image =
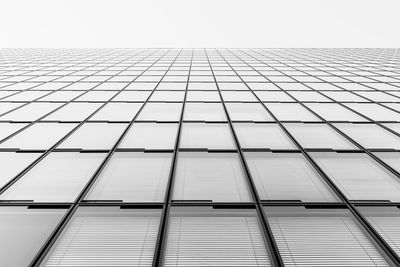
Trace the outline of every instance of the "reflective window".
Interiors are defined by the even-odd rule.
[[[172,102],[182,102],[184,98],[185,92],[186,91],[155,91],[150,98],[149,101],[153,101]]]
[[[195,101],[214,102],[219,102],[221,101],[219,93],[216,91],[189,91],[187,92],[186,101]]]
[[[66,148],[89,149],[111,149],[120,137],[127,126],[127,124],[115,123],[85,123],[80,127],[70,136],[63,142],[57,148]]]
[[[309,202],[332,202],[339,201],[332,192],[316,171],[307,161],[302,154],[298,153],[245,152],[245,157],[261,200],[275,201],[286,200]]]
[[[181,114],[182,104],[180,103],[147,103],[143,108],[139,115],[138,116],[137,120],[142,121],[179,121]]]
[[[375,229],[379,234],[390,246],[399,256],[400,254],[400,233],[398,230],[400,223],[400,212],[399,208],[395,206],[396,207],[358,207],[358,209],[367,220]]]
[[[292,98],[286,93],[282,91],[254,91],[254,92],[261,101],[269,102],[270,101],[290,102],[294,102],[294,99]]]
[[[135,209],[121,209],[118,207],[79,207],[73,216],[63,232],[51,249],[41,265],[42,267],[59,266],[152,266],[152,262],[157,238],[161,213],[159,210]]]
[[[299,104],[295,103],[264,103],[267,107],[274,115],[278,120],[287,121],[320,121],[318,118]]]
[[[219,149],[236,149],[236,147],[229,124],[203,123],[183,123],[180,144],[180,148],[196,148]]]
[[[153,153],[131,152],[116,152],[113,156],[97,179],[95,183],[86,197],[87,200],[94,200],[134,202],[160,202],[164,201],[165,193],[168,181],[172,159],[172,153]]]
[[[328,121],[356,121],[354,122],[363,121],[368,121],[350,110],[338,104],[334,103],[307,103],[306,106],[308,107],[324,119]]]
[[[89,120],[94,121],[131,121],[137,114],[141,107],[142,107],[143,103],[108,103],[105,105],[90,118]]]
[[[395,149],[400,149],[400,138],[397,136],[387,131],[379,126],[375,124],[335,124],[336,127],[365,148],[374,149],[372,148]]]
[[[251,91],[221,91],[221,94],[224,101],[227,102],[237,101],[242,102],[258,102],[258,101]]]
[[[73,202],[95,171],[105,157],[104,153],[88,153],[66,152],[56,152],[48,155],[30,170],[8,189],[0,195],[0,200],[10,200],[42,202]]]
[[[237,153],[218,153],[196,152],[181,152],[178,156],[178,161],[175,176],[173,195],[173,200],[223,202],[247,202],[251,200],[246,182],[246,177]]]
[[[174,149],[177,136],[178,127],[178,123],[134,123],[125,136],[122,141],[119,147],[122,148],[128,148],[151,149]]]
[[[396,112],[384,107],[377,104],[371,103],[349,103],[345,105],[356,111],[373,120],[378,121],[400,121],[400,113]]]
[[[172,207],[170,214],[167,241],[163,266],[191,266],[194,264],[198,266],[271,266],[266,246],[264,242],[263,233],[255,210],[238,210],[216,209],[209,207]]]
[[[7,183],[15,177],[38,158],[42,154],[38,153],[27,153],[5,152],[0,152],[0,189]]]
[[[61,106],[63,104],[59,103],[30,103],[26,105],[15,110],[0,117],[0,120],[21,121],[34,121],[44,116],[55,109]],[[3,103],[0,105],[0,106],[4,104]]]
[[[45,117],[43,120],[50,121],[83,121],[99,108],[100,108],[102,104],[100,103],[82,103],[78,102],[80,103],[69,103],[55,112]]]
[[[239,140],[241,148],[257,148],[280,149],[296,149],[295,145],[291,142],[289,137],[283,132],[277,124],[266,124],[244,123],[237,123],[233,124],[235,132]]]
[[[107,101],[111,99],[117,92],[118,91],[89,91],[77,98],[75,101]]]
[[[273,121],[273,118],[271,116],[260,103],[226,103],[226,107],[231,120],[234,121]]]
[[[367,155],[358,153],[311,153],[311,155],[317,163],[324,171],[350,200],[369,200],[392,201],[400,201],[400,182],[397,178]]]
[[[317,92],[313,91],[289,91],[287,92],[299,101],[312,102],[332,102],[329,99]]]
[[[395,170],[400,173],[400,153],[396,152],[381,152],[377,153],[374,153],[377,157],[387,164]]]
[[[390,266],[390,264],[381,251],[363,228],[361,227],[347,210],[337,209],[306,209],[303,207],[266,207],[265,209],[271,229],[276,241],[285,266]]]
[[[115,98],[114,97],[112,101],[140,101],[144,102],[150,96],[151,92],[152,91],[121,91]]]
[[[227,121],[224,109],[221,103],[186,103],[185,106],[183,119],[186,121]]]
[[[57,91],[41,98],[40,97],[40,101],[70,101],[75,98],[82,94],[84,92],[76,91]]]
[[[0,114],[3,114],[19,107],[23,105],[25,103],[13,103],[1,102],[0,105]],[[0,120],[8,120],[1,117],[0,117]]]
[[[358,148],[340,134],[326,124],[320,124],[292,123],[285,123],[284,126],[303,148],[314,148],[321,149],[325,148],[330,149],[356,149]]]
[[[27,125],[28,124],[20,123],[0,123],[0,140],[2,140],[7,137],[21,129]]]
[[[0,265],[3,266],[15,267],[20,266],[30,266],[30,264],[33,259],[62,218],[67,211],[64,209],[31,209],[24,206],[2,206],[0,209]]]
[[[27,128],[10,138],[0,144],[0,148],[32,149],[44,150],[48,149],[54,145],[77,126],[77,124],[71,123],[36,123],[31,126]]]
[[[341,102],[369,102],[369,101],[357,95],[350,92],[344,91],[324,91],[323,94],[331,98],[336,101]]]
[[[5,101],[32,101],[41,97],[49,93],[48,91],[23,91],[19,93],[8,97],[4,98]]]

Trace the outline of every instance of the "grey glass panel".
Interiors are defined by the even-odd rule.
[[[246,177],[237,153],[219,153],[193,152],[181,152],[178,156],[178,160],[174,183],[173,200],[228,202],[247,202],[251,200],[246,182]]]
[[[21,172],[27,167],[42,154],[38,153],[26,153],[4,152],[0,152],[0,188],[4,186],[8,182]]]
[[[184,113],[184,117],[183,119],[187,121],[227,121],[226,116],[222,104],[218,103],[186,103],[185,106]]]
[[[0,148],[6,148],[29,149],[41,149],[45,150],[56,144],[60,140],[72,130],[77,126],[77,124],[71,123],[36,123],[31,126],[15,135],[9,139],[0,144]]]
[[[28,266],[52,232],[67,210],[61,209],[30,209],[23,206],[15,207],[6,207],[2,206],[0,209],[0,266],[11,267],[23,267]]]
[[[393,201],[400,201],[400,183],[398,178],[397,178],[367,155],[358,153],[310,153],[316,162],[350,200],[370,200]]]
[[[326,124],[317,124],[295,123],[285,123],[284,126],[303,148],[316,148],[320,149],[324,148],[333,149],[359,149],[348,140]]]
[[[383,161],[395,170],[400,173],[400,153],[396,152],[383,152],[379,153],[374,153],[377,157]]]
[[[181,113],[182,105],[181,103],[147,103],[143,108],[139,115],[138,116],[137,120],[160,121],[179,121]]]
[[[326,103],[322,104],[316,103],[307,103],[306,106],[308,107],[324,119],[328,121],[368,121],[350,110],[338,104],[334,103]]]
[[[102,104],[100,103],[70,103],[55,112],[45,117],[43,120],[50,121],[80,121],[84,120],[88,117],[99,108],[100,108]]]
[[[277,201],[282,200],[287,200],[309,202],[332,202],[339,201],[320,176],[301,154],[295,153],[246,152],[245,157],[261,200]]]
[[[277,124],[265,124],[243,123],[234,123],[233,126],[242,148],[258,148],[281,149],[296,149],[295,145],[291,142],[289,138],[280,128]]]
[[[216,91],[189,91],[187,92],[186,101],[202,101],[219,102],[221,101],[219,93]]]
[[[219,149],[236,149],[231,130],[228,124],[217,124],[213,123],[209,124],[205,123],[184,123],[182,126],[182,131],[180,145],[181,148],[196,148]]]
[[[152,91],[122,91],[124,92],[120,92],[114,99],[113,97],[113,101],[143,101],[143,102],[150,96],[151,92]]]
[[[400,233],[399,229],[400,221],[400,211],[398,207],[357,207],[362,214],[375,229],[391,247],[399,256],[400,254]]]
[[[319,119],[299,104],[295,103],[265,103],[265,104],[269,110],[273,113],[278,120],[287,121],[320,121],[320,119]]]
[[[15,110],[0,117],[0,120],[21,121],[33,121],[38,119],[44,116],[55,109],[61,106],[63,104],[59,103],[29,103],[29,104],[19,108],[20,109]]]
[[[0,196],[0,200],[30,200],[40,202],[70,202],[74,201],[84,186],[94,173],[97,168],[105,157],[104,153],[88,153],[66,152],[54,152],[47,156],[31,169],[15,183],[3,193]]]
[[[92,116],[89,120],[92,121],[131,121],[136,115],[140,109],[142,107],[143,103],[108,103],[104,106]]]
[[[361,103],[363,104],[355,103],[347,103],[349,104],[345,104],[345,105],[375,121],[400,121],[400,113],[396,112],[384,107],[374,103]]]
[[[234,121],[273,121],[273,118],[271,116],[260,103],[225,103],[226,107],[231,120]]]
[[[264,242],[263,235],[255,210],[235,210],[213,209],[209,207],[172,207],[170,214],[165,255],[163,266],[271,266],[266,246]]]
[[[169,175],[172,158],[172,153],[153,153],[131,152],[118,152],[113,155],[111,160],[97,179],[95,183],[86,197],[87,200],[114,200],[129,202],[163,202]]]
[[[86,123],[80,127],[70,136],[63,142],[57,148],[66,148],[89,149],[111,149],[112,147],[117,141],[127,126],[127,124],[113,123]]]
[[[175,141],[177,137],[178,125],[177,123],[134,123],[122,141],[119,147],[122,148],[129,148],[152,149],[174,149],[175,145]]]
[[[46,267],[57,266],[69,266],[73,267],[90,266],[152,266],[152,261],[156,244],[158,230],[161,212],[159,210],[133,209],[121,209],[118,207],[79,207],[66,228],[51,249],[41,265]]]
[[[276,241],[285,266],[391,266],[391,265],[377,246],[369,236],[355,220],[347,210],[331,209],[306,209],[303,207],[266,207],[265,209],[271,229]]]
[[[397,136],[387,131],[379,126],[375,124],[335,124],[336,127],[364,147],[372,149],[374,148],[393,149],[400,149],[400,138]]]
[[[26,126],[28,124],[20,123],[0,123],[0,140],[2,140],[7,137],[19,130]]]

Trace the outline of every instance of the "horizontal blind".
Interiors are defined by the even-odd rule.
[[[270,217],[269,222],[282,257],[286,266],[390,266],[383,257],[352,219],[348,217]]]
[[[60,239],[55,248],[43,265],[47,267],[56,266],[74,266],[78,267],[89,266],[151,266],[156,242],[159,222],[159,217],[154,217],[79,217],[74,219]]]
[[[165,260],[164,262],[165,266],[271,266],[258,221],[256,217],[172,217],[170,220],[167,243]]]

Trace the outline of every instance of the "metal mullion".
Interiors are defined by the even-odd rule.
[[[262,224],[263,231],[266,236],[264,239],[268,246],[269,247],[265,249],[270,253],[271,259],[270,259],[274,266],[284,266],[284,264],[278,248],[278,246],[275,240],[267,218],[264,214],[261,202],[255,185],[253,181],[248,167],[245,159],[243,153],[240,143],[235,131],[223,98],[211,64],[208,57],[207,50],[205,50],[208,62],[216,84],[217,88],[227,119],[229,125],[237,148],[239,158],[242,164],[243,170],[245,171],[247,180],[247,184],[250,188],[253,200],[256,201],[256,208],[258,216]],[[242,79],[237,73],[230,65],[222,55],[223,59],[236,74]],[[215,51],[221,56],[218,50]]]
[[[171,201],[174,181],[175,173],[175,169],[177,164],[179,151],[180,139],[182,128],[183,119],[186,102],[187,93],[188,89],[193,58],[193,48],[191,51],[191,56],[189,68],[187,76],[185,92],[181,111],[175,144],[174,148],[173,157],[170,170],[167,186],[165,198],[165,204],[162,212],[159,230],[157,238],[156,248],[155,249],[152,264],[154,266],[162,266],[165,251],[167,234],[169,222],[169,215],[171,207]],[[169,69],[164,74],[168,73]],[[179,57],[181,53],[177,56]],[[172,62],[171,66],[174,64]]]
[[[127,132],[130,126],[128,126],[110,151],[103,161],[83,188],[68,212],[59,223],[51,234],[47,241],[43,245],[31,262],[29,266],[39,266],[47,254],[51,247],[56,241],[70,220],[77,209],[84,196],[86,192],[97,177],[98,175],[107,163],[111,157],[116,148]],[[136,115],[134,119],[132,119],[129,125],[132,125],[136,117],[140,112],[144,105],[144,103],[141,108]],[[149,68],[157,62],[156,60],[152,65],[147,68]],[[136,77],[133,81],[134,81],[138,78]],[[86,120],[90,118],[90,115]]]
[[[400,258],[397,254],[389,245],[378,233],[371,225],[358,211],[354,206],[354,205],[329,177],[315,162],[304,149],[279,121],[275,117],[272,113],[270,113],[274,118],[280,125],[285,132],[300,149],[302,153],[309,162],[321,175],[324,179],[339,196],[345,202],[348,209],[354,217],[363,227],[375,241],[379,246],[385,253],[393,263],[400,266]],[[330,125],[327,121],[321,118],[324,122]]]

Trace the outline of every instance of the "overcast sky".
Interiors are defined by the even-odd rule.
[[[400,0],[185,0],[0,0],[0,47],[400,47]]]

